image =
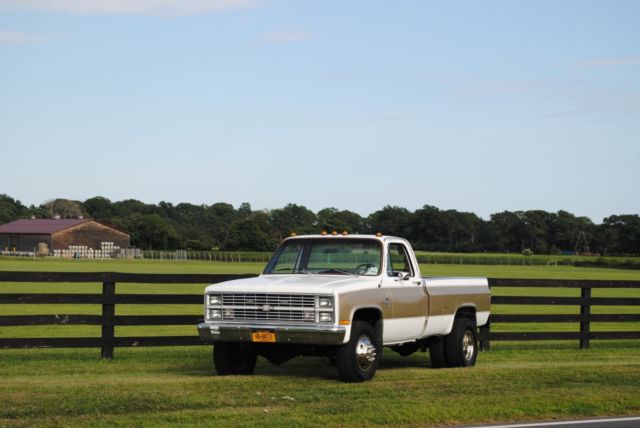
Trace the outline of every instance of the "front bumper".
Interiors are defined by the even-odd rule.
[[[295,326],[273,325],[261,325],[210,323],[202,323],[197,326],[200,338],[204,343],[219,342],[252,342],[251,333],[257,331],[266,331],[275,332],[276,336],[276,343],[302,344],[315,345],[338,345],[342,344],[346,333],[346,327],[338,326]]]

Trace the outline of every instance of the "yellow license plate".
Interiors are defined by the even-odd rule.
[[[256,332],[252,332],[252,341],[255,342],[269,342],[271,343],[276,342],[276,337],[275,333],[271,332],[263,331],[258,331]]]

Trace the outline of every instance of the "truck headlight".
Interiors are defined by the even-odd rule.
[[[333,322],[333,314],[329,312],[323,312],[319,313],[319,321],[321,322],[328,323]]]
[[[319,301],[318,303],[320,308],[328,308],[332,307],[332,297],[319,297]]]
[[[213,309],[209,310],[209,318],[213,320],[218,320],[222,319],[222,311],[218,309]]]
[[[208,304],[211,305],[221,305],[222,303],[222,296],[220,295],[209,295],[208,298]]]

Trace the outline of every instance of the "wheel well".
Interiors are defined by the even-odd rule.
[[[375,308],[362,308],[364,309],[359,309],[354,313],[353,320],[359,320],[364,321],[371,325],[372,327],[376,327],[376,325],[382,318],[381,312]]]
[[[471,319],[475,324],[476,322],[476,309],[473,307],[463,307],[458,309],[456,313],[455,318],[467,318]]]

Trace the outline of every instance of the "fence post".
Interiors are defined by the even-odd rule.
[[[102,332],[101,336],[102,340],[101,358],[106,359],[112,359],[114,350],[114,327],[115,305],[115,281],[111,274],[107,274],[103,279],[102,304]]]
[[[485,325],[480,327],[479,332],[480,339],[479,344],[479,350],[482,351],[489,351],[490,349],[490,321],[488,321]]]
[[[590,303],[591,295],[591,287],[582,287],[581,290],[581,297],[580,314],[581,318],[580,323],[580,349],[589,349],[590,321],[589,321],[591,301]]]

